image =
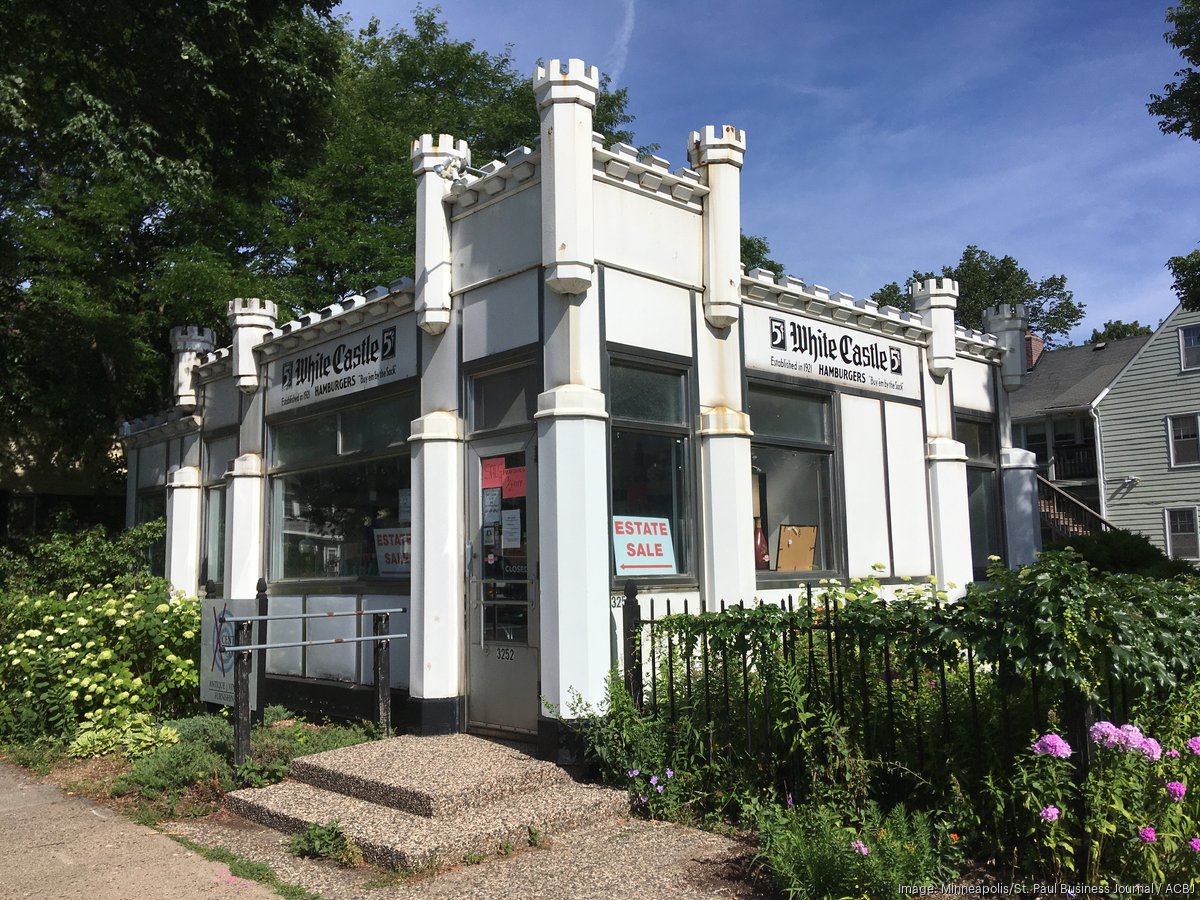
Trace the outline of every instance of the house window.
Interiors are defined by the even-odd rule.
[[[1166,518],[1167,548],[1168,555],[1174,558],[1191,559],[1200,558],[1200,537],[1197,530],[1197,520],[1196,507],[1165,509]]]
[[[755,567],[761,572],[791,573],[834,570],[835,566],[832,484],[833,451],[830,397],[805,394],[751,385],[748,394],[748,409],[755,438],[751,448],[751,489],[753,516]]]
[[[686,372],[615,361],[610,366],[611,457],[612,473],[611,489],[616,577],[682,576],[692,572],[691,527],[693,500]],[[653,558],[639,559],[639,554],[645,548],[653,548]],[[618,539],[618,533],[630,532],[630,540]],[[659,543],[669,543],[669,553],[663,553]]]
[[[409,428],[416,411],[414,395],[407,393],[379,401],[272,427],[270,437],[271,487],[271,570],[273,578],[315,578],[407,576],[410,572],[411,510],[411,469],[407,446]]]
[[[1200,325],[1183,327],[1179,329],[1180,343],[1181,365],[1182,370],[1200,369]]]
[[[991,555],[1003,556],[1003,546],[1000,525],[999,483],[995,429],[993,423],[961,419],[956,419],[956,437],[966,446],[967,466],[968,509],[973,567],[976,579],[984,577]]]
[[[1198,428],[1198,416],[1194,414],[1180,416],[1172,416],[1167,418],[1170,464],[1172,466],[1194,465],[1200,463],[1200,428]]]

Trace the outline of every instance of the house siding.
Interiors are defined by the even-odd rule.
[[[1200,370],[1182,371],[1180,361],[1179,328],[1200,325],[1200,312],[1184,312],[1177,308],[1119,376],[1097,406],[1101,421],[1101,439],[1104,476],[1103,492],[1106,518],[1118,527],[1145,534],[1156,545],[1166,550],[1164,509],[1200,505],[1200,466],[1171,468],[1167,416],[1200,413]]]

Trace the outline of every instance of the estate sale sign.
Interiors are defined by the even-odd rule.
[[[613,516],[612,521],[612,536],[617,574],[677,574],[677,569],[669,519],[632,516]]]
[[[265,408],[268,414],[300,408],[322,400],[346,396],[415,375],[415,352],[402,352],[399,345],[403,338],[398,320],[393,320],[310,346],[302,351],[274,360],[269,365]]]
[[[855,388],[908,399],[920,400],[919,350],[917,346],[885,338],[878,335],[777,310],[745,304],[743,308],[746,367],[755,370],[787,374],[839,386]]]

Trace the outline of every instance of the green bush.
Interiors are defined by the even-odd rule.
[[[285,765],[293,758],[366,742],[376,736],[372,726],[364,724],[342,725],[329,724],[322,726],[312,725],[297,716],[289,719],[276,719],[270,724],[265,724],[254,729],[251,740],[252,755],[258,767],[268,772],[281,763]]]
[[[921,812],[908,813],[902,806],[895,806],[886,816],[872,803],[859,816],[848,812],[836,803],[801,805],[789,810],[775,805],[750,807],[761,848],[758,859],[770,873],[777,887],[792,898],[869,897],[873,900],[901,900],[901,886],[934,886],[955,880],[961,859],[958,837],[931,816]]]
[[[288,850],[294,855],[304,858],[325,858],[332,859],[348,866],[358,865],[362,863],[362,854],[355,842],[344,833],[339,822],[333,821],[325,824],[311,823],[305,831],[292,835],[288,842]]]
[[[37,594],[53,591],[65,594],[85,584],[101,584],[111,582],[125,588],[144,585],[149,578],[147,564],[150,548],[163,540],[166,530],[163,519],[141,524],[114,534],[99,526],[83,529],[74,527],[70,519],[59,517],[50,536],[29,545],[22,553],[6,549],[0,552],[0,589],[8,592]]]
[[[181,742],[188,742],[201,745],[223,757],[232,758],[233,752],[234,737],[232,724],[226,719],[217,715],[199,715],[186,718],[173,720],[167,723],[178,733]]]
[[[182,740],[180,743],[162,747],[142,757],[135,762],[131,771],[118,780],[113,793],[122,794],[134,789],[144,798],[173,802],[184,792],[196,786],[207,789],[214,798],[234,787],[233,773],[227,760],[201,744]]]
[[[0,613],[0,739],[29,739],[42,733],[69,740],[78,721],[90,721],[95,727],[126,729],[135,715],[170,716],[189,712],[198,706],[199,602],[194,598],[170,595],[166,583],[156,579],[143,588],[122,591],[110,584],[87,586],[63,596],[53,591],[42,595],[9,595]]]
[[[1171,578],[1179,576],[1195,576],[1198,570],[1189,562],[1170,558],[1144,535],[1120,529],[1114,529],[1109,531],[1063,539],[1051,543],[1044,549],[1053,551],[1072,550],[1080,555],[1092,567],[1101,572],[1139,575],[1157,578]]]

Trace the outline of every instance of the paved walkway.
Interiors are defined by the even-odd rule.
[[[233,876],[225,865],[207,861],[161,833],[136,824],[118,813],[78,798],[65,796],[57,787],[35,781],[14,766],[0,762],[0,898],[44,898],[56,900],[200,900],[204,898],[278,899],[268,887]]]

